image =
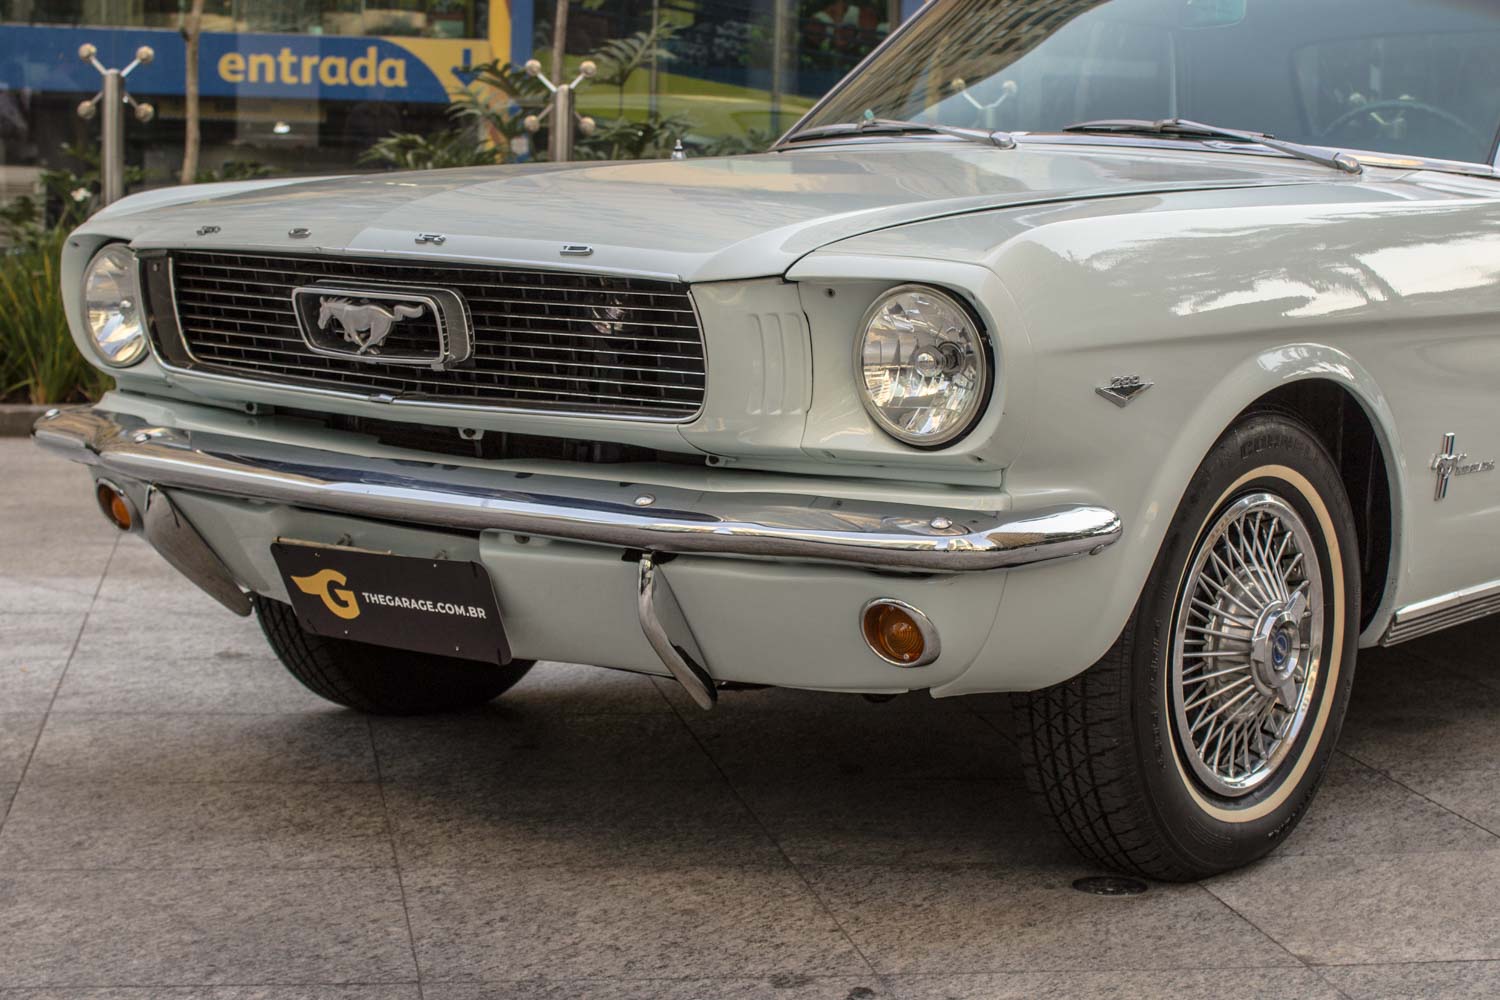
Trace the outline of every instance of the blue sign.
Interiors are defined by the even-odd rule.
[[[488,58],[488,48],[483,42],[413,38],[400,40],[358,36],[233,33],[205,33],[200,37],[199,90],[206,97],[248,97],[362,101],[377,100],[448,103],[450,78],[465,65]],[[42,92],[94,93],[100,88],[98,73],[78,56],[79,47],[86,42],[97,46],[99,60],[108,68],[127,66],[140,46],[150,46],[155,51],[155,61],[137,68],[129,77],[129,90],[136,95],[181,95],[185,92],[186,46],[178,31],[156,29],[86,28],[5,25],[0,28],[0,86]]]

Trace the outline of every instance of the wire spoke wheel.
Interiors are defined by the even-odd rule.
[[[1190,561],[1174,617],[1168,692],[1179,749],[1196,777],[1210,793],[1229,798],[1240,798],[1263,786],[1287,759],[1305,722],[1320,668],[1325,611],[1321,569],[1311,534],[1295,508],[1272,492],[1257,492],[1233,500],[1209,526]]]

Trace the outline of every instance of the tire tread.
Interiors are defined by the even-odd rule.
[[[485,704],[515,684],[531,668],[531,661],[514,661],[508,665],[488,667],[480,664],[437,655],[398,651],[314,634],[302,628],[291,605],[257,596],[253,602],[266,639],[290,674],[313,693],[326,700],[367,714],[408,715],[455,710]]]
[[[1202,847],[1190,851],[1177,841],[1150,788],[1161,779],[1142,770],[1151,763],[1138,740],[1144,726],[1152,724],[1149,710],[1139,707],[1142,663],[1156,659],[1138,647],[1151,641],[1152,622],[1147,609],[1175,598],[1174,588],[1157,581],[1162,555],[1120,636],[1098,662],[1072,679],[1039,691],[1011,696],[1024,772],[1033,796],[1076,852],[1099,866],[1164,881],[1189,881],[1224,871]],[[1245,461],[1268,445],[1291,445],[1329,473],[1327,502],[1353,538],[1353,521],[1335,463],[1310,429],[1298,419],[1279,413],[1254,411],[1232,426],[1215,446],[1182,501],[1182,510],[1217,496],[1201,481],[1213,462]],[[1193,544],[1198,526],[1174,523],[1163,543],[1163,554],[1175,544]],[[1319,769],[1300,804],[1293,805],[1290,818],[1276,834],[1284,835],[1295,823],[1322,774]],[[1345,578],[1353,580],[1355,608],[1350,620],[1357,620],[1357,565],[1346,568]],[[1352,637],[1346,656],[1345,678],[1353,678]],[[1336,739],[1341,707],[1330,730]]]

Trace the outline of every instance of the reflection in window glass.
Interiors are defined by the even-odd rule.
[[[1428,156],[1459,160],[1484,160],[1495,133],[1495,100],[1500,91],[1500,33],[1478,34],[1415,34],[1339,40],[1306,46],[1295,54],[1297,83],[1310,131],[1324,137],[1326,142],[1384,151],[1420,150]]]
[[[954,126],[1044,132],[1089,120],[1186,118],[1321,145],[1488,163],[1500,120],[1500,3],[1490,0],[1091,0],[932,0],[923,18],[858,76],[834,92],[809,125],[856,122],[868,111],[881,117],[932,121]]]

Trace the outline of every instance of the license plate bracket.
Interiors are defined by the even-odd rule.
[[[270,549],[301,625],[315,634],[389,647],[503,665],[510,662],[511,654],[491,581],[485,568],[476,562],[410,557],[345,547],[278,539]]]

